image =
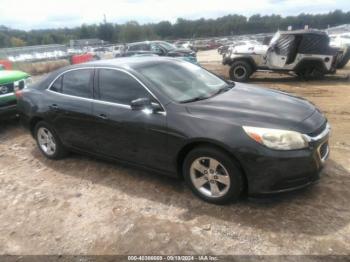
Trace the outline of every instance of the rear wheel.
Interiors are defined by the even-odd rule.
[[[350,47],[348,47],[345,52],[340,61],[338,62],[336,67],[339,69],[341,69],[345,67],[349,61],[350,59]]]
[[[242,174],[240,170],[229,156],[221,150],[210,147],[200,147],[193,150],[186,156],[183,167],[184,176],[187,183],[193,192],[202,199],[208,202],[218,204],[224,204],[238,199],[243,189]]]
[[[37,144],[40,150],[47,158],[54,159],[60,159],[64,157],[67,153],[67,152],[60,140],[58,136],[54,130],[50,125],[43,121],[40,121],[40,122],[36,124],[34,133],[36,138]]]
[[[243,82],[247,81],[253,72],[253,69],[250,63],[245,61],[237,61],[231,64],[230,72],[229,70],[230,79],[234,81]]]
[[[296,73],[299,77],[305,80],[310,80],[321,79],[323,78],[325,74],[324,70],[322,66],[317,64],[311,64],[307,63],[300,68],[299,69]]]

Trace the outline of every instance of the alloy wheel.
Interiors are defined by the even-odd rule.
[[[37,136],[38,142],[40,147],[44,153],[50,156],[54,155],[56,151],[56,143],[54,138],[52,134],[48,129],[44,127],[40,127],[37,132]]]
[[[216,198],[224,196],[228,192],[230,188],[230,177],[227,170],[222,163],[215,159],[211,157],[201,157],[194,160],[191,165],[190,170],[190,177],[193,184],[196,189],[202,194],[208,197],[212,198]]]

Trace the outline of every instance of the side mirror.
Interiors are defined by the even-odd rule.
[[[137,98],[139,99],[132,100],[130,104],[132,110],[142,110],[147,108],[151,108],[152,106],[151,100],[148,98]]]
[[[151,99],[147,98],[140,98],[132,101],[131,101],[130,105],[132,110],[141,110],[148,109],[146,110],[150,113],[154,112],[152,113],[163,111],[163,110],[162,106],[158,103],[152,102]]]

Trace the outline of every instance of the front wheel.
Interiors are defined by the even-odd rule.
[[[210,147],[201,147],[193,150],[186,156],[183,167],[183,171],[186,182],[194,193],[202,199],[208,202],[216,204],[224,204],[238,199],[243,189],[242,174],[240,170],[229,156],[221,150]]]
[[[244,82],[248,81],[249,78],[253,72],[253,68],[252,68],[251,64],[245,61],[237,61],[233,63],[232,62],[231,67],[229,72],[230,78],[231,80],[240,82]]]

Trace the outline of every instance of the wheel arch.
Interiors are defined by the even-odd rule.
[[[34,131],[36,124],[37,126],[37,123],[44,120],[42,117],[41,117],[36,116],[32,118],[29,123],[29,127],[31,134],[34,138],[35,135],[34,134],[35,129]]]
[[[229,63],[230,66],[232,66],[232,64],[236,62],[243,61],[249,63],[252,67],[254,71],[257,69],[257,66],[254,60],[251,56],[236,56],[238,57],[234,57]]]
[[[230,151],[222,144],[218,142],[210,140],[206,140],[204,139],[202,140],[194,140],[190,141],[184,145],[183,146],[179,151],[176,157],[176,167],[179,178],[183,179],[183,173],[182,171],[183,163],[188,153],[192,150],[197,147],[204,147],[206,146],[215,148],[220,150],[224,152],[228,155],[230,156],[242,173],[243,177],[244,188],[244,192],[248,192],[248,181],[246,173],[242,165],[236,156]]]
[[[316,58],[304,58],[301,60],[299,62],[294,68],[293,70],[297,72],[298,71],[306,67],[315,66],[321,66],[321,67],[325,73],[326,72],[329,70],[326,67],[322,58],[318,58],[314,57]]]

